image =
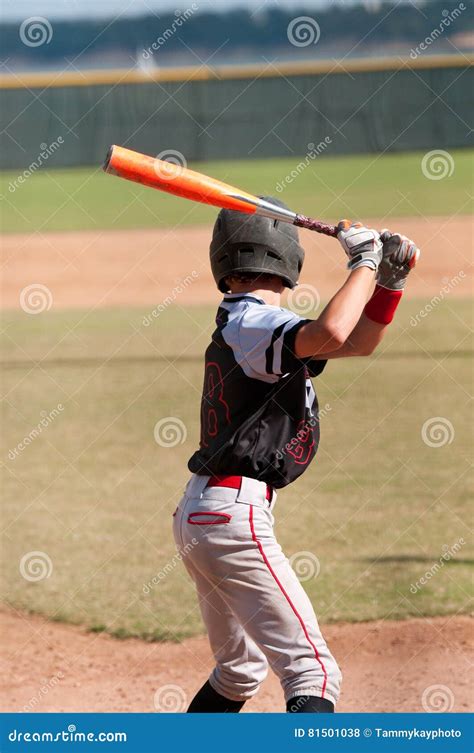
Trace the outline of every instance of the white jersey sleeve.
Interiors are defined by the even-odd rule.
[[[299,359],[294,353],[294,341],[298,329],[309,321],[288,310],[263,304],[249,307],[223,331],[224,340],[232,347],[236,360],[247,376],[269,382],[276,382],[283,375],[307,366],[309,359]],[[319,366],[309,371],[314,375],[321,372],[326,361],[312,361]]]

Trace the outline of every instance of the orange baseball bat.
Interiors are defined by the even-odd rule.
[[[251,214],[257,214],[306,228],[336,238],[337,226],[324,223],[286,209],[218,180],[177,164],[142,154],[113,144],[109,150],[103,168],[105,172],[169,193],[198,202]]]

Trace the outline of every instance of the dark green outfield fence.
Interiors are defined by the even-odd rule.
[[[335,63],[280,66],[278,72],[272,67],[220,70],[186,69],[159,71],[152,76],[138,71],[75,73],[0,77],[1,119],[0,168],[24,169],[39,161],[44,167],[100,164],[111,142],[154,155],[171,150],[179,151],[190,161],[217,159],[304,155],[309,145],[325,142],[324,153],[334,154],[462,147],[472,144],[472,62],[465,56],[442,58],[419,58],[414,61],[356,61],[344,64],[345,71]]]

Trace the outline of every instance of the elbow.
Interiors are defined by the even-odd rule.
[[[357,353],[357,355],[360,356],[365,357],[369,356],[373,354],[377,346],[377,343],[364,343],[358,348]]]
[[[346,341],[349,333],[346,333],[343,328],[335,323],[325,323],[324,328],[325,347],[329,350],[336,350],[342,347]]]
[[[357,352],[357,356],[362,357],[366,357],[370,356],[374,352],[374,348],[370,348],[364,347]]]

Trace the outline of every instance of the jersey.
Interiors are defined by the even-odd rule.
[[[310,376],[320,375],[327,361],[297,357],[293,351],[297,331],[308,321],[286,309],[269,305],[253,294],[226,294],[217,312],[216,327],[205,355],[205,373],[201,407],[201,432],[200,447],[189,460],[188,467],[193,474],[214,476],[241,475],[260,480],[275,488],[281,488],[292,482],[304,472],[316,454],[320,435],[317,397]]]

